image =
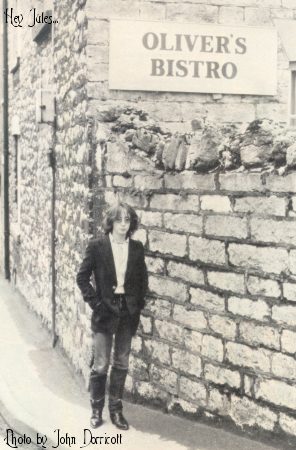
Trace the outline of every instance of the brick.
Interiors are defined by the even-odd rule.
[[[282,350],[283,352],[292,353],[296,353],[296,332],[293,332],[289,330],[283,330],[281,338],[281,344]]]
[[[163,210],[167,210],[184,211],[188,210],[190,212],[194,212],[192,211],[199,212],[199,199],[198,195],[191,195],[183,196],[175,194],[156,194],[152,196],[150,206],[152,208]]]
[[[296,241],[296,221],[277,221],[269,219],[258,219],[252,218],[250,224],[251,222],[251,235],[252,239],[256,239],[257,241],[268,242],[272,242],[280,244],[290,244],[295,245]]]
[[[276,349],[280,350],[280,338],[279,331],[274,328],[265,326],[257,325],[251,322],[241,322],[239,326],[239,335],[241,339],[245,341],[245,342],[254,346],[263,345],[267,347]]]
[[[202,195],[201,197],[200,195],[201,209],[204,210],[208,210],[218,212],[230,212],[232,211],[230,199],[226,196],[216,195]]]
[[[276,376],[280,378],[285,378],[293,380],[296,380],[296,363],[295,358],[291,357],[292,356],[283,355],[279,353],[275,353],[272,357],[272,373]]]
[[[275,305],[272,308],[272,319],[277,322],[286,324],[291,326],[295,326],[296,322],[296,306],[289,306],[283,305],[279,306]]]
[[[247,25],[259,25],[270,24],[271,20],[270,14],[270,10],[267,8],[245,8],[245,21]]]
[[[211,191],[216,189],[215,185],[214,174],[196,174],[191,171],[185,171],[180,174],[165,174],[164,178],[165,182],[165,187],[170,189],[183,190],[193,190],[198,191],[211,190]]]
[[[222,340],[213,336],[209,335],[204,335],[203,338],[202,345],[202,349],[201,351],[203,356],[216,361],[222,362],[223,360],[223,344]]]
[[[156,226],[161,227],[162,225],[162,215],[160,212],[142,211],[137,211],[140,217],[140,221],[142,225],[147,226]]]
[[[285,216],[286,210],[286,199],[284,198],[273,196],[268,197],[244,197],[235,199],[234,211],[239,212],[251,212],[256,215],[257,214]]]
[[[266,187],[269,191],[276,192],[295,193],[296,191],[296,173],[291,173],[285,176],[273,175],[269,175],[266,179]]]
[[[226,357],[229,362],[237,366],[249,367],[253,370],[257,370],[265,372],[270,372],[271,366],[270,358],[271,352],[267,350],[263,349],[253,349],[245,345],[231,342],[226,343]]]
[[[201,353],[202,345],[203,334],[196,331],[185,329],[184,332],[184,343],[186,348],[192,352],[199,353]]]
[[[221,312],[225,311],[225,302],[224,298],[219,295],[210,292],[202,289],[196,288],[191,288],[190,291],[191,300],[190,300],[193,305],[204,308],[211,311],[217,312]]]
[[[199,405],[202,406],[206,406],[207,392],[205,387],[202,383],[189,380],[189,379],[182,376],[181,375],[179,385],[180,383],[180,396],[191,401],[195,402]]]
[[[296,274],[296,250],[291,250],[289,254],[289,265],[290,271],[294,274]]]
[[[113,186],[120,187],[128,187],[132,186],[133,182],[132,178],[127,178],[120,175],[115,175],[113,178]]]
[[[140,319],[140,326],[143,333],[147,334],[151,334],[152,332],[152,321],[151,317],[144,316],[142,315]]]
[[[233,25],[234,23],[237,24],[242,23],[244,20],[244,10],[242,7],[222,6],[219,11],[219,23],[222,24],[229,24]]]
[[[167,278],[162,278],[151,275],[149,278],[149,289],[154,292],[158,295],[166,297],[170,297],[180,302],[185,302],[187,298],[187,293],[186,286],[179,282],[176,282]]]
[[[154,317],[159,318],[166,318],[170,317],[171,311],[171,302],[166,300],[163,300],[158,298],[156,299],[152,298],[151,300],[150,298],[146,305],[145,310],[153,314]]]
[[[264,301],[259,299],[254,301],[247,298],[230,297],[228,300],[228,309],[232,314],[248,317],[253,319],[262,320],[267,320],[270,316],[269,306]]]
[[[152,400],[159,406],[159,405],[163,405],[167,403],[168,398],[168,394],[158,387],[157,388],[154,384],[144,381],[136,381],[135,384],[135,392],[142,398]]]
[[[138,358],[133,355],[131,355],[129,366],[129,371],[131,375],[135,378],[139,380],[147,381],[149,380],[148,367],[147,363],[142,360],[143,359]]]
[[[258,426],[266,430],[272,431],[277,421],[277,414],[276,414],[266,407],[260,406],[253,401],[244,397],[242,398],[232,394],[231,399],[231,408],[230,415],[236,424],[240,426]]]
[[[248,292],[252,295],[260,295],[271,297],[280,297],[281,293],[280,287],[278,282],[273,280],[260,278],[255,276],[249,276],[247,282],[247,286]]]
[[[171,230],[187,232],[195,234],[202,234],[202,216],[195,215],[189,214],[180,214],[164,213],[164,227]]]
[[[150,257],[146,256],[145,259],[147,270],[156,274],[163,274],[164,272],[164,260],[160,259],[162,258],[158,258]]]
[[[208,271],[207,274],[208,283],[212,286],[223,290],[230,291],[243,294],[245,292],[244,279],[244,275],[229,272],[213,271]]]
[[[171,359],[169,350],[170,348],[168,344],[161,342],[150,340],[146,340],[145,339],[144,344],[145,351],[148,357],[161,363],[162,364],[170,365],[171,363]]]
[[[181,344],[183,341],[183,328],[180,326],[176,324],[167,321],[155,320],[155,329],[160,338],[164,339]]]
[[[242,239],[247,238],[248,233],[247,224],[246,218],[233,217],[224,215],[212,215],[206,217],[205,226],[205,234],[210,235],[224,237],[233,237]]]
[[[195,284],[204,284],[204,277],[203,272],[199,269],[195,267],[187,265],[188,264],[179,263],[172,261],[171,260],[168,264],[167,268],[168,274],[171,277],[175,277],[180,278],[185,281]]]
[[[292,386],[282,381],[274,380],[266,380],[262,379],[255,384],[255,394],[256,398],[265,400],[278,406],[281,406],[293,409],[294,411],[296,408],[296,385]]]
[[[222,394],[216,389],[212,388],[209,392],[208,407],[209,410],[216,412],[220,415],[223,416],[227,416],[229,415],[230,405],[230,401],[227,395],[226,394]]]
[[[283,431],[289,434],[296,436],[296,420],[295,418],[282,413],[280,413],[279,418],[279,424]]]
[[[162,188],[162,183],[163,183],[162,179],[160,175],[146,175],[140,174],[142,175],[136,175],[134,179],[134,182],[135,188],[142,189],[157,190]]]
[[[251,192],[256,191],[263,191],[264,189],[261,178],[261,175],[257,173],[228,173],[219,175],[220,187],[221,190],[234,191],[234,192],[241,191]]]
[[[151,380],[167,391],[171,393],[177,393],[177,377],[176,373],[164,368],[161,368],[155,365],[151,365],[150,372]]]
[[[239,388],[241,383],[240,374],[238,371],[231,370],[220,366],[215,366],[211,364],[205,364],[204,375],[205,373],[205,379],[217,384],[225,385],[225,384],[235,388]]]
[[[217,240],[209,240],[204,238],[198,237],[189,237],[189,256],[191,260],[199,260],[206,263],[225,264],[225,244]]]
[[[207,322],[205,318],[204,313],[200,311],[193,311],[186,310],[183,306],[179,305],[174,305],[173,319],[178,322],[193,329],[203,329],[207,328]]]
[[[223,316],[215,315],[213,315],[209,317],[209,326],[211,330],[225,338],[232,339],[234,339],[236,335],[236,325],[235,321],[227,317]]]
[[[217,22],[218,14],[218,7],[214,6],[199,4],[175,4],[168,3],[167,5],[166,20],[189,21],[193,21],[197,23],[206,22]]]
[[[258,247],[250,245],[233,244],[235,243],[229,245],[228,251],[231,264],[241,267],[257,269],[272,273],[281,274],[279,273],[287,271],[288,267],[288,254],[285,249],[264,247]]]
[[[201,362],[201,358],[187,351],[176,349],[172,349],[172,366],[176,369],[198,377],[201,375],[202,369]]]
[[[131,206],[137,208],[143,208],[147,206],[147,200],[143,194],[137,193],[137,195],[132,195],[128,193],[124,192],[122,192],[121,195],[121,201],[128,203]],[[114,200],[111,202],[114,203]]]
[[[165,14],[166,10],[165,8],[165,4],[155,3],[143,3],[145,4],[140,4],[140,17],[141,19],[150,20],[150,19],[163,20],[165,19]]]
[[[283,283],[283,295],[287,300],[291,301],[296,302],[296,283]]]
[[[182,235],[168,233],[160,231],[152,230],[148,233],[149,239],[149,247],[151,251],[155,251],[166,254],[171,254],[177,256],[185,256],[186,252],[186,236]]]

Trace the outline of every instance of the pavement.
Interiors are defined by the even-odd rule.
[[[104,424],[96,430],[90,429],[89,422],[90,413],[89,396],[82,380],[76,375],[59,348],[52,348],[52,340],[48,331],[43,327],[39,318],[30,309],[24,299],[10,283],[0,278],[0,315],[1,319],[0,336],[0,413],[11,430],[8,441],[4,441],[8,431],[4,429],[0,435],[0,450],[6,450],[11,447],[28,450],[39,439],[38,448],[56,448],[63,450],[84,448],[93,449],[113,447],[124,450],[271,450],[282,447],[274,447],[222,429],[191,421],[142,406],[125,402],[124,411],[131,425],[129,432],[117,430],[110,422],[107,411],[104,412]]]

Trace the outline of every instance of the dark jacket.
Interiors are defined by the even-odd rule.
[[[93,332],[114,332],[117,326],[119,319],[119,304],[114,297],[114,293],[117,283],[116,273],[112,250],[109,235],[99,239],[90,241],[86,249],[85,256],[78,272],[76,280],[84,299],[90,306],[93,310],[91,321],[91,327]],[[124,286],[127,306],[131,318],[132,330],[132,334],[135,334],[138,326],[141,309],[145,306],[145,302],[144,298],[148,286],[147,277],[147,271],[144,258],[144,249],[142,243],[135,240],[129,239],[128,256],[127,267]],[[90,282],[92,274],[94,275],[95,287]]]

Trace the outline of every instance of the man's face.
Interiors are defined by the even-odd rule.
[[[129,230],[130,226],[130,218],[126,210],[125,210],[121,208],[113,224],[113,234],[123,236],[125,238]]]

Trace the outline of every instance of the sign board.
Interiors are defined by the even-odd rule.
[[[150,91],[170,91],[204,93],[218,93],[264,95],[275,95],[277,90],[277,36],[275,28],[225,26],[209,24],[205,25],[189,23],[155,22],[113,19],[110,23],[109,84],[110,89]]]

